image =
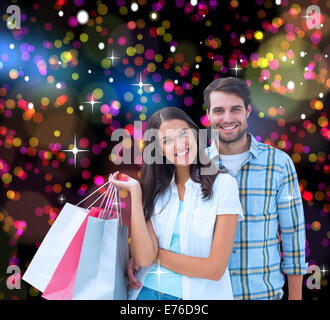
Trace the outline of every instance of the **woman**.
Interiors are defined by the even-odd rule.
[[[130,252],[135,261],[141,268],[135,277],[144,285],[138,289],[132,289],[129,293],[129,299],[147,300],[156,299],[233,299],[230,277],[227,266],[237,227],[237,222],[243,219],[236,180],[228,174],[220,172],[206,156],[203,149],[199,147],[198,133],[199,129],[187,114],[179,108],[166,107],[153,114],[148,122],[144,136],[143,161],[140,182],[124,174],[126,181],[117,180],[119,172],[112,173],[109,178],[113,184],[131,193],[131,233]],[[149,141],[148,133],[155,131],[154,141]],[[205,174],[205,169],[213,169],[214,174]],[[152,153],[150,153],[151,146],[155,146]]]

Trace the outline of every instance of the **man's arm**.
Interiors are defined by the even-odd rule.
[[[302,300],[302,291],[303,275],[296,275],[290,274],[292,275],[287,275],[288,281],[288,300]]]
[[[302,284],[303,276],[301,276],[307,272],[307,264],[305,261],[305,225],[304,214],[300,190],[297,177],[296,171],[291,158],[288,157],[284,167],[284,171],[280,187],[277,196],[277,206],[279,217],[279,224],[281,235],[283,254],[283,261],[281,265],[281,269],[287,276],[288,280],[289,300],[295,300],[302,299]]]

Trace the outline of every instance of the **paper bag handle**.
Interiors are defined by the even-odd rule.
[[[114,205],[116,205],[117,217],[117,218],[122,226],[122,217],[121,206],[120,195],[117,190],[117,188],[116,186],[112,186],[114,187],[113,190],[114,192],[109,196],[105,206],[105,208],[101,216],[101,218],[104,218],[105,213],[106,215],[107,209],[110,214],[110,216]],[[119,206],[119,212],[118,209],[118,204]]]
[[[122,226],[122,215],[121,206],[120,195],[117,191],[117,188],[108,180],[107,182],[97,189],[92,193],[75,205],[76,206],[77,206],[94,194],[103,187],[109,183],[111,183],[110,184],[106,190],[106,191],[101,194],[91,205],[89,205],[87,209],[88,209],[94,205],[102,196],[103,198],[100,206],[101,208],[106,197],[108,197],[105,207],[102,213],[101,218],[103,218],[105,213],[110,206],[111,204],[110,215],[114,204],[114,200],[116,200],[117,220],[119,217],[119,221]],[[118,210],[118,204],[119,206],[119,213]]]
[[[107,181],[107,182],[97,189],[95,191],[85,198],[75,205],[77,206],[83,202],[99,190],[103,187],[109,183],[111,182],[109,181]],[[104,196],[104,192],[103,192],[89,207],[93,205],[96,202],[103,196]]]

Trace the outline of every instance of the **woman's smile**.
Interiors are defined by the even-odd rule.
[[[187,149],[180,153],[176,153],[175,156],[178,157],[182,157],[183,156],[188,157],[189,155],[189,148],[187,148]]]

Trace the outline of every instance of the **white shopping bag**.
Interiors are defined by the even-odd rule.
[[[32,260],[22,278],[24,280],[40,291],[43,292],[46,288],[63,256],[75,235],[87,216],[89,209],[85,209],[77,206],[109,182],[106,183],[76,205],[66,203],[45,237]],[[90,207],[104,195],[101,195],[95,202],[88,207]]]
[[[89,210],[78,207],[69,203],[66,203],[59,215],[45,237],[28,267],[22,279],[29,283],[34,287],[43,292],[47,286],[56,268],[76,233],[86,217]]]
[[[120,198],[115,187],[113,199],[108,201],[110,210],[105,209],[106,214],[98,218],[89,216],[82,246],[73,295],[73,300],[127,300],[127,283],[126,270],[129,258],[128,247],[128,227],[122,224],[122,219],[120,202]],[[110,206],[111,202],[116,205]]]

